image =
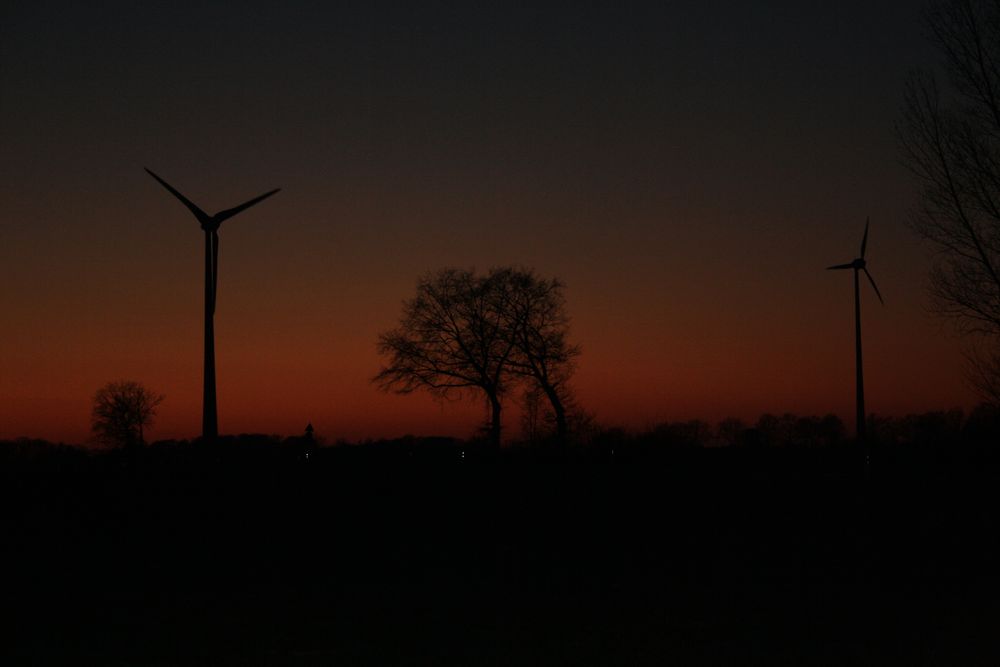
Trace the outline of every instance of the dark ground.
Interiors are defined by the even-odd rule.
[[[395,455],[367,456],[336,449],[315,451],[308,462],[276,448],[199,450],[188,446],[88,457],[64,453],[2,462],[3,604],[7,612],[2,664],[147,665],[739,665],[947,665],[1000,664],[1000,533],[998,456],[906,452],[878,456],[869,475],[850,449],[797,450],[697,449],[623,462],[598,455],[560,462],[522,455],[490,460]]]

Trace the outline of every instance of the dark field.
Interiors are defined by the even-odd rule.
[[[3,461],[5,664],[192,665],[617,665],[852,664],[949,665],[1000,664],[1000,534],[998,457],[987,449],[974,452],[896,451],[878,453],[868,474],[852,449],[692,449],[624,460],[594,453],[560,461],[516,451],[490,460],[443,447],[422,450],[319,449],[307,460],[286,448],[221,446],[209,451],[185,445],[92,456],[63,451]]]

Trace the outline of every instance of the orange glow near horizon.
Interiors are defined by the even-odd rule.
[[[88,439],[91,396],[107,381],[131,378],[166,396],[149,438],[192,438],[201,431],[203,236],[192,216],[142,170],[149,166],[210,214],[275,187],[282,192],[222,225],[216,337],[220,432],[299,434],[309,421],[327,441],[427,434],[469,436],[484,419],[481,400],[439,404],[426,395],[383,395],[369,381],[379,368],[375,337],[395,323],[420,274],[446,267],[526,266],[564,281],[574,340],[584,348],[574,384],[580,404],[604,424],[639,430],[665,420],[755,418],[761,413],[839,414],[851,429],[854,397],[853,301],[850,274],[823,269],[855,257],[866,216],[871,216],[870,267],[887,301],[883,308],[866,288],[863,304],[867,409],[891,415],[973,405],[975,398],[962,381],[961,340],[925,311],[929,258],[904,224],[917,193],[900,163],[892,131],[907,71],[933,63],[916,4],[899,0],[858,10],[849,3],[785,3],[780,9],[735,2],[725,13],[698,3],[654,3],[619,9],[481,6],[380,8],[370,3],[320,3],[307,9],[275,4],[240,13],[210,5],[190,13],[144,5],[128,8],[25,2],[5,13],[0,30],[5,65],[0,70],[0,225],[0,438],[33,437],[78,443]],[[514,396],[504,419],[507,436],[519,432]]]
[[[836,234],[841,243],[818,238],[797,256],[780,247],[749,258],[730,253],[721,269],[682,255],[644,256],[640,250],[602,246],[608,253],[600,270],[560,258],[546,263],[529,253],[485,256],[473,246],[468,253],[480,267],[503,263],[532,265],[545,274],[548,263],[566,283],[573,338],[584,347],[574,385],[580,404],[604,424],[639,430],[667,420],[739,418],[752,423],[760,413],[840,414],[850,429],[853,403],[853,315],[850,276],[823,272],[823,265],[850,256],[859,225]],[[377,253],[343,253],[338,261],[323,262],[344,240],[325,246],[302,234],[276,233],[296,204],[276,198],[242,223],[223,228],[218,312],[216,322],[220,430],[224,433],[299,434],[309,421],[326,441],[417,435],[470,436],[485,417],[482,403],[475,394],[460,402],[438,402],[421,393],[405,396],[380,393],[369,381],[380,366],[374,343],[378,332],[393,326],[420,273],[443,265],[461,265],[458,250],[434,259],[380,257],[366,274],[362,264]],[[194,438],[201,428],[201,239],[195,224],[152,187],[141,198],[157,214],[106,257],[83,263],[89,274],[65,262],[74,244],[65,244],[46,270],[48,307],[27,299],[6,305],[13,327],[0,386],[0,439],[25,436],[80,443],[88,437],[90,397],[99,386],[110,379],[136,379],[166,396],[150,438]],[[870,263],[888,301],[883,309],[871,295],[863,295],[868,410],[887,415],[973,405],[974,398],[961,382],[958,340],[924,312],[921,291],[900,289],[920,262],[898,255],[899,246],[919,257],[916,243],[897,245],[897,257],[886,257],[884,226],[873,226]],[[162,249],[146,271],[127,257],[115,259],[124,244]],[[508,438],[519,432],[516,396],[508,398],[505,422]],[[695,236],[701,226],[684,224],[678,234]],[[274,255],[299,258],[296,263],[265,262]],[[362,244],[383,245],[371,234]],[[405,237],[396,242],[399,249],[412,245]]]

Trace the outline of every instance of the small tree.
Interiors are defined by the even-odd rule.
[[[144,443],[144,429],[152,425],[157,406],[164,400],[164,396],[152,392],[136,381],[117,381],[106,384],[95,393],[92,414],[92,431],[99,442],[111,446],[131,446]]]

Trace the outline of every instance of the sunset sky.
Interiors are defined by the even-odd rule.
[[[379,368],[376,334],[394,325],[420,274],[443,267],[527,266],[565,281],[574,340],[584,348],[575,382],[579,402],[605,424],[640,429],[664,420],[737,416],[751,421],[762,412],[839,413],[850,423],[854,401],[853,297],[850,273],[823,270],[856,257],[866,215],[871,217],[869,265],[887,302],[883,308],[868,289],[863,294],[868,411],[889,414],[973,405],[975,398],[962,380],[961,339],[929,312],[925,286],[930,256],[904,223],[915,198],[912,180],[899,162],[894,131],[907,71],[936,62],[920,25],[919,1],[740,2],[682,1],[591,9],[570,2],[514,9],[474,3],[268,2],[231,3],[7,2],[0,16],[0,438],[28,436],[82,443],[88,436],[91,395],[108,380],[136,379],[166,396],[151,438],[192,437],[201,431],[203,236],[193,217],[142,170],[150,167],[211,213],[278,186],[283,192],[222,226],[216,335],[220,431],[296,434],[309,422],[328,440],[420,434],[469,435],[485,415],[480,401],[439,404],[426,396],[383,395],[369,381]]]

